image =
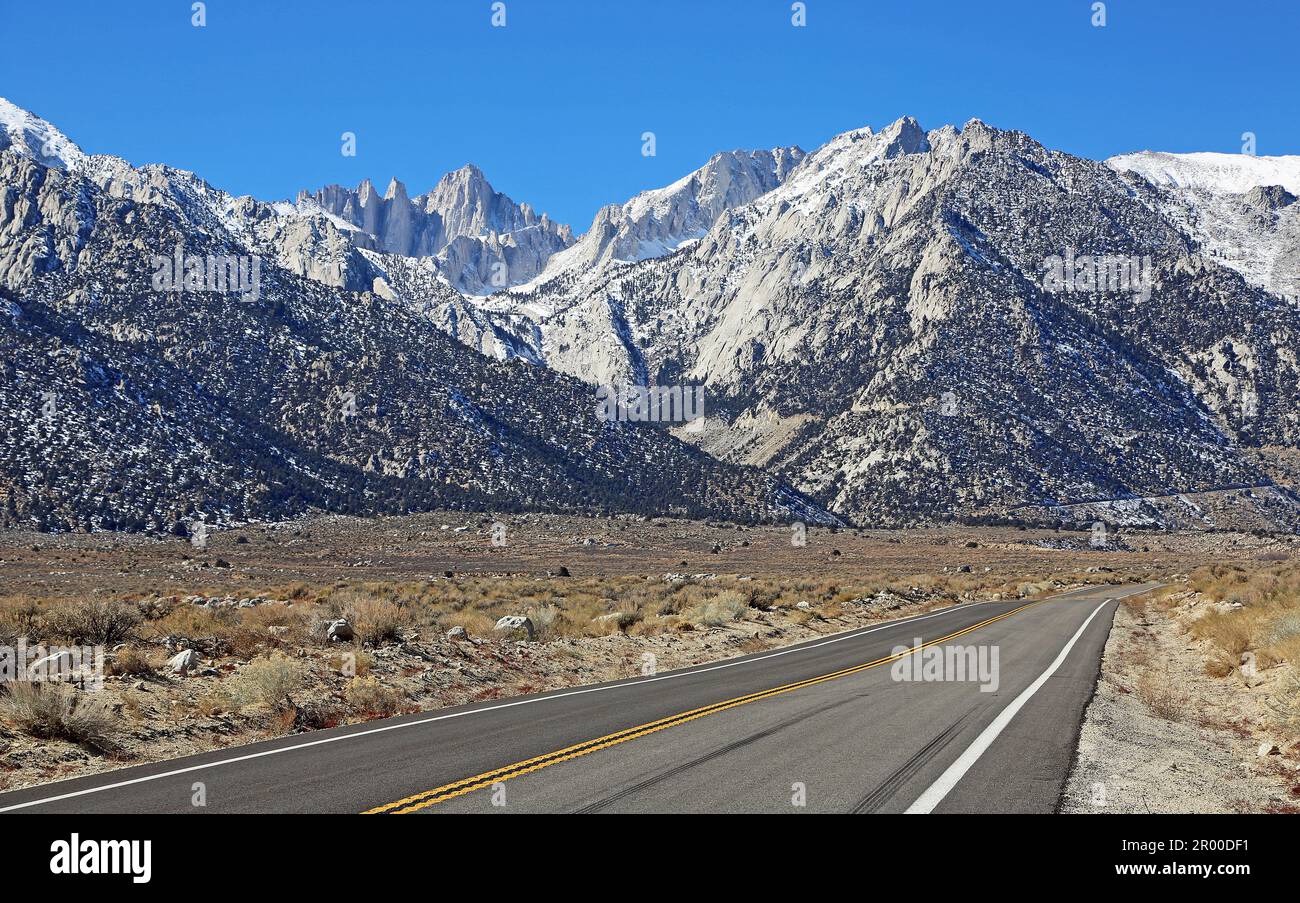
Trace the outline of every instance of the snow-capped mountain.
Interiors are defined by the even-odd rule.
[[[186,379],[203,388],[183,415],[136,421],[128,396],[113,411],[139,446],[150,429],[210,451],[200,484],[231,486],[233,512],[315,503],[384,511],[399,503],[473,505],[486,498],[542,507],[630,505],[628,491],[668,504],[674,488],[621,469],[677,467],[689,509],[820,518],[816,505],[857,523],[902,524],[961,518],[1297,526],[1300,516],[1293,484],[1300,437],[1300,309],[1289,290],[1297,208],[1292,159],[1138,154],[1098,163],[1045,148],[1026,135],[976,121],[926,132],[913,118],[843,133],[807,155],[797,148],[720,154],[678,182],[603,209],[581,238],[494,191],[476,168],[460,169],[414,200],[396,180],[382,196],[367,181],[355,191],[333,187],[277,205],[221,193],[190,173],[83,154],[30,114],[5,108],[4,204],[0,206],[0,321],[24,333],[23,404],[32,405],[42,381],[65,383],[36,362],[71,355],[74,391],[117,400],[122,380],[178,379],[135,397],[188,399]],[[205,246],[266,256],[271,309],[174,309],[151,295],[142,307],[131,256],[195,234]],[[708,430],[679,433],[703,451],[686,451],[658,430],[592,434],[579,404],[593,383],[706,386]],[[375,414],[358,438],[307,409],[325,392],[350,392],[359,383]],[[208,473],[247,450],[263,463],[257,485],[280,487],[255,504],[235,473]],[[30,442],[50,456],[26,426],[10,428],[10,448]],[[186,434],[188,416],[205,417],[210,436]],[[629,480],[607,496],[596,481]],[[35,499],[29,460],[20,485]],[[113,473],[132,473],[127,459],[112,459]],[[687,472],[709,474],[699,492]]]
[[[534,278],[554,254],[570,246],[574,240],[570,227],[553,222],[546,214],[538,215],[529,204],[518,204],[492,188],[481,170],[471,164],[443,176],[430,192],[410,199],[405,185],[394,177],[382,197],[368,179],[352,190],[333,185],[310,194],[303,190],[298,197],[299,208],[317,207],[354,226],[353,240],[358,246],[400,257],[434,257],[448,283],[469,294],[484,295]]]
[[[1297,446],[1297,312],[1223,266],[1167,212],[1171,192],[1095,162],[1048,150],[1022,134],[992,128],[978,121],[928,132],[906,117],[878,133],[863,128],[838,136],[802,160],[775,188],[720,216],[704,236],[666,256],[601,268],[515,290],[518,312],[534,318],[542,338],[536,354],[551,367],[599,382],[704,383],[712,390],[719,425],[702,442],[718,456],[772,468],[846,518],[894,524],[961,513],[1057,515],[1083,500],[1145,498],[1272,482],[1264,446]],[[1065,257],[1147,260],[1151,291],[1047,290],[1046,262]],[[1263,488],[1245,506],[1257,514],[1293,506],[1285,490]],[[1148,523],[1166,519],[1155,504],[1137,504]]]
[[[171,212],[273,260],[290,271],[332,285],[353,290],[371,289],[376,273],[351,242],[349,224],[310,204],[266,203],[248,196],[236,197],[215,188],[188,171],[154,163],[136,167],[113,155],[87,155],[62,132],[38,117],[0,97],[0,145],[46,166],[81,176],[115,198],[167,208]]]
[[[555,255],[532,285],[542,285],[568,273],[586,274],[609,263],[623,263],[663,256],[703,236],[724,212],[750,202],[779,185],[805,154],[799,147],[751,151],[734,151],[716,154],[705,165],[665,188],[645,191],[621,205],[609,205],[599,211],[590,228],[573,247]]]
[[[121,161],[65,158],[76,165],[49,167],[25,143],[0,150],[0,492],[0,522],[50,529],[183,530],[192,517],[214,522],[289,516],[310,509],[346,512],[402,512],[435,508],[624,511],[728,518],[834,520],[764,472],[721,462],[655,429],[599,419],[590,386],[546,368],[498,362],[466,348],[405,300],[340,287],[261,255],[272,226],[304,220],[338,231],[326,213],[306,215],[219,193],[190,175],[163,167],[131,168]],[[230,290],[212,274],[222,261],[238,262],[239,291]]]
[[[1251,283],[1300,305],[1300,203],[1300,156],[1260,157],[1244,154],[1199,153],[1181,154],[1146,152],[1111,157],[1106,163],[1119,171],[1136,173],[1161,189],[1162,212],[1196,238],[1210,257],[1242,274]]]

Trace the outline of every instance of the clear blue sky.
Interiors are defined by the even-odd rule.
[[[928,129],[977,117],[999,127],[1022,129],[1049,146],[1096,158],[1138,149],[1239,151],[1244,130],[1257,133],[1259,154],[1300,154],[1299,2],[1289,0],[1109,0],[1105,29],[1090,26],[1092,0],[807,0],[807,27],[792,28],[790,0],[506,0],[507,27],[491,28],[491,0],[208,0],[206,29],[191,27],[190,0],[114,0],[67,2],[0,0],[0,94],[52,121],[87,150],[192,169],[220,188],[265,199],[292,197],[299,188],[400,177],[413,195],[428,189],[442,173],[470,161],[480,165],[497,188],[584,231],[598,206],[677,179],[719,150],[798,144],[810,150],[842,130],[913,115]],[[339,153],[343,131],[357,133],[357,157]],[[658,156],[642,157],[640,135],[656,132]]]

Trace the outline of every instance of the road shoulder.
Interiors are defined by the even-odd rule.
[[[1201,813],[1300,811],[1289,788],[1300,780],[1294,761],[1281,755],[1258,755],[1267,733],[1267,712],[1260,695],[1231,678],[1217,679],[1205,674],[1205,654],[1186,632],[1185,613],[1164,610],[1140,598],[1118,606],[1102,660],[1101,677],[1085,715],[1074,763],[1061,800],[1061,813]]]

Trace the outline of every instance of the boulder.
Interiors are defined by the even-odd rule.
[[[355,633],[353,627],[346,618],[342,618],[335,621],[330,622],[327,628],[326,636],[329,642],[347,642],[352,641],[355,637]]]
[[[462,626],[456,626],[447,631],[446,638],[451,641],[462,640],[460,641],[469,640],[469,635],[466,629]]]
[[[198,652],[191,649],[180,652],[167,661],[167,669],[172,673],[185,677],[189,672],[198,668],[201,660]]]
[[[529,640],[535,639],[535,626],[529,617],[518,615],[501,617],[495,625],[494,630],[500,632],[525,631]]]

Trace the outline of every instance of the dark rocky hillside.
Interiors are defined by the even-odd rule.
[[[599,421],[588,385],[544,368],[489,360],[447,337],[431,321],[401,302],[326,286],[261,260],[259,298],[246,303],[232,293],[152,291],[153,254],[170,254],[179,241],[188,255],[249,254],[220,230],[194,223],[179,208],[112,197],[81,176],[0,151],[0,347],[0,495],[5,523],[52,529],[182,530],[193,517],[213,522],[291,516],[310,509],[362,513],[489,507],[506,510],[676,512],[741,520],[825,518],[770,476],[716,460],[658,430]]]

